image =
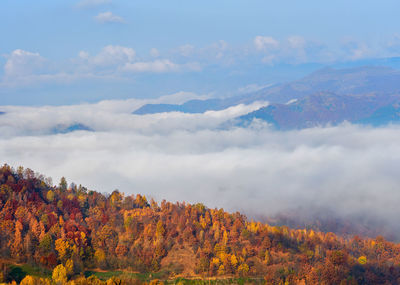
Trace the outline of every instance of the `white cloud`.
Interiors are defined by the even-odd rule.
[[[89,57],[89,53],[85,51],[80,51],[78,54],[79,58],[84,59],[88,59]]]
[[[260,51],[270,50],[274,50],[278,48],[279,46],[279,41],[271,37],[265,36],[256,36],[254,39],[254,44],[256,49]]]
[[[280,50],[279,52],[278,47],[279,49],[280,45],[279,41],[271,37],[265,36],[256,36],[253,41],[256,50],[264,53],[262,60],[263,63],[270,64],[272,65],[278,58]]]
[[[342,49],[344,52],[343,58],[346,60],[358,60],[366,58],[373,56],[374,52],[366,43],[355,40],[357,39],[350,38],[346,38],[342,40]]]
[[[85,60],[90,64],[96,67],[101,67],[114,66],[110,71],[115,73],[120,71],[138,73],[144,72],[145,73],[160,73],[184,71],[197,71],[201,69],[198,63],[192,62],[180,64],[174,62],[168,59],[157,59],[146,61],[140,61],[136,60],[136,53],[134,49],[127,47],[110,45],[103,48],[97,55],[91,56],[85,52],[80,52],[79,57]],[[158,57],[159,53],[157,49],[153,49],[149,51],[153,57]]]
[[[128,62],[132,62],[134,59],[136,55],[136,53],[134,49],[127,47],[111,45],[108,45],[103,48],[98,54],[93,57],[89,58],[90,62],[96,65],[113,65],[124,64]]]
[[[43,57],[38,53],[31,52],[18,49],[5,56],[7,60],[4,66],[4,74],[0,81],[0,87],[11,88],[15,88],[38,87],[48,83],[67,84],[81,80],[119,80],[124,78],[118,72],[118,67],[135,59],[135,51],[130,48],[110,45],[105,47],[96,56],[91,56],[87,51],[79,51],[77,58],[61,62],[51,61]]]
[[[24,87],[30,85],[36,85],[45,82],[69,82],[75,79],[77,75],[67,73],[56,69],[53,64],[38,53],[17,49],[10,54],[5,56],[7,60],[4,66],[4,75],[0,83],[0,87]]]
[[[121,17],[113,14],[112,12],[108,11],[106,12],[100,13],[96,16],[95,17],[96,20],[101,23],[125,23],[125,20]]]
[[[133,72],[146,72],[157,73],[174,72],[181,71],[184,67],[171,61],[167,59],[161,59],[159,60],[144,62],[139,62],[127,63],[123,66],[122,70],[124,71]]]
[[[169,59],[153,59],[159,56],[158,50],[154,48],[151,51],[152,60],[136,60],[136,51],[130,47],[115,45],[107,45],[101,49],[98,53],[92,55],[88,52],[84,50],[80,51],[75,58],[59,62],[49,60],[43,57],[38,52],[32,52],[19,49],[15,50],[9,55],[4,55],[6,62],[4,66],[4,74],[0,81],[0,86],[10,88],[32,86],[39,86],[40,84],[53,82],[57,83],[66,84],[79,80],[94,79],[121,80],[129,78],[129,73],[157,73],[176,72],[199,71],[203,68],[199,63],[195,62],[177,63]]]
[[[329,50],[326,46],[318,42],[306,40],[304,37],[298,35],[294,35],[281,40],[278,40],[271,37],[259,36],[255,37],[253,41],[255,49],[261,56],[261,62],[272,65],[278,63],[283,63],[296,64],[310,62],[317,62],[324,63],[331,62],[338,59],[338,56],[333,56],[333,50]]]
[[[6,56],[7,60],[4,67],[5,76],[16,77],[24,76],[31,74],[36,71],[41,69],[45,60],[41,57],[39,53],[37,53],[26,51],[19,49],[15,49],[10,55]]]

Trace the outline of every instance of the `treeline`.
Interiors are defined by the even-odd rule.
[[[21,167],[16,170],[5,164],[0,170],[0,258],[18,263],[26,263],[53,270],[53,280],[78,280],[85,270],[97,268],[108,270],[116,269],[134,272],[163,272],[165,278],[180,276],[262,277],[267,284],[400,284],[400,245],[386,241],[381,237],[374,239],[364,239],[356,236],[350,239],[338,236],[332,233],[315,232],[311,230],[294,230],[287,227],[275,227],[247,220],[241,213],[229,213],[221,209],[210,209],[201,204],[172,203],[163,201],[159,204],[140,195],[128,196],[116,191],[109,195],[104,195],[74,184],[68,185],[63,177],[58,186],[52,186],[51,180]],[[3,282],[11,281],[5,268],[0,275]]]

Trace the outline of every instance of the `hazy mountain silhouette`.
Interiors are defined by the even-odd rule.
[[[361,95],[340,95],[333,93],[321,92],[303,98],[288,104],[272,104],[240,117],[237,120],[239,125],[245,126],[251,123],[255,119],[260,119],[270,123],[279,129],[295,129],[328,125],[335,125],[347,121],[352,123],[367,124],[377,126],[400,121],[399,108],[400,96],[396,94],[392,95],[375,94]]]
[[[258,101],[267,101],[271,103],[286,103],[291,100],[296,99],[301,99],[319,92],[325,92],[334,93],[340,95],[384,95],[400,93],[400,71],[387,67],[368,67],[363,67],[343,69],[339,69],[327,68],[319,70],[299,80],[267,87],[255,92],[243,95],[220,99],[196,100],[191,100],[182,104],[146,104],[132,113],[137,114],[150,114],[175,111],[189,113],[201,113],[210,110],[221,110],[239,104],[249,104]]]

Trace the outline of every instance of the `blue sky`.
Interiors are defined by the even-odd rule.
[[[387,0],[377,1],[275,1],[257,0],[243,1],[235,0],[203,1],[153,0],[143,1],[93,0],[71,1],[15,1],[7,0],[0,3],[0,98],[3,104],[41,105],[46,104],[71,104],[109,99],[151,98],[183,91],[214,96],[226,96],[240,92],[250,91],[269,84],[297,78],[324,66],[382,64],[378,59],[400,56],[400,21],[398,17],[400,2]]]

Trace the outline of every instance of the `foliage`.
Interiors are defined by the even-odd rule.
[[[67,281],[67,271],[65,267],[61,264],[57,266],[56,266],[53,271],[52,276],[53,281],[57,284],[65,284]]]
[[[74,284],[103,284],[107,279],[110,284],[118,282],[137,282],[149,282],[153,279],[165,279],[183,276],[194,276],[226,278],[261,278],[267,284],[397,284],[400,280],[400,245],[387,241],[380,236],[375,239],[355,237],[347,238],[329,233],[283,227],[276,227],[250,220],[240,213],[229,213],[221,209],[210,209],[201,204],[176,203],[148,201],[144,195],[126,195],[116,190],[109,196],[72,184],[69,188],[65,178],[56,186],[46,184],[46,179],[30,170],[20,168],[16,171],[6,165],[0,168],[0,257],[4,260],[11,260],[15,263],[33,264],[35,268],[43,268],[37,271],[19,266],[0,265],[0,279],[9,282],[13,280],[27,284],[34,282],[50,282],[49,273],[52,269],[52,279],[56,283],[74,282]],[[76,275],[86,270],[93,270],[87,277]],[[98,267],[109,271],[102,273],[93,271]],[[190,281],[182,279],[183,284]]]

